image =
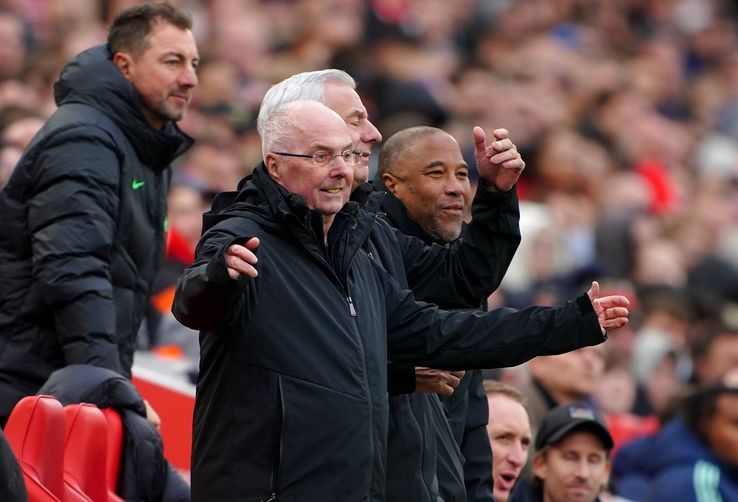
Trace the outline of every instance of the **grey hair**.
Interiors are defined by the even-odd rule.
[[[349,74],[344,71],[336,69],[327,69],[315,71],[298,73],[270,87],[262,100],[257,121],[257,129],[259,134],[263,139],[267,121],[277,108],[285,103],[301,100],[317,101],[324,104],[324,85],[329,82],[336,82],[356,89],[356,82]]]
[[[312,100],[297,100],[283,103],[276,107],[265,122],[261,136],[262,144],[262,155],[265,161],[267,153],[275,151],[288,150],[292,145],[290,140],[295,136],[295,133],[300,124],[294,121],[294,113],[302,108],[311,107],[319,107],[331,110]]]

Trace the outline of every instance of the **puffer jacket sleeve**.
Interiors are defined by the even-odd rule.
[[[486,312],[468,310],[456,311],[441,311],[437,306],[415,301],[412,292],[399,289],[391,276],[385,275],[387,309],[388,355],[394,361],[452,370],[475,369],[516,366],[536,356],[560,354],[582,347],[602,343],[607,337],[602,334],[597,317],[586,294],[557,307],[530,307],[520,310],[501,308]]]
[[[472,222],[463,226],[461,237],[448,246],[427,245],[419,239],[402,234],[397,230],[396,238],[401,246],[409,287],[417,297],[431,303],[442,304],[446,308],[457,308],[476,307],[499,286],[511,262],[520,242],[519,220],[520,216],[518,199],[514,189],[509,192],[492,192],[479,186],[472,208]]]
[[[110,271],[110,259],[118,208],[118,189],[120,177],[120,162],[111,139],[99,128],[73,128],[53,135],[40,151],[32,184],[34,189],[28,201],[28,221],[32,235],[33,273],[43,299],[54,312],[55,327],[67,364],[91,364],[121,372],[115,332],[115,310]]]
[[[206,232],[197,247],[195,262],[178,278],[172,309],[174,315],[180,323],[192,329],[207,331],[216,331],[226,322],[227,312],[238,312],[238,307],[233,303],[238,301],[238,295],[233,294],[249,283],[250,278],[242,275],[238,280],[232,280],[228,274],[225,258],[225,252],[231,244],[244,244],[251,237],[244,237],[237,229],[225,224],[220,224]]]

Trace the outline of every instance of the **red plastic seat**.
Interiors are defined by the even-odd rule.
[[[107,424],[102,411],[92,404],[81,403],[68,405],[64,408],[66,420],[66,436],[64,450],[64,478],[66,502],[107,501],[106,467],[107,457]]]
[[[116,493],[123,446],[124,431],[122,421],[119,413],[115,410],[111,408],[102,408],[107,424],[107,436],[108,448],[106,464],[106,472],[108,499],[111,502],[124,502]]]
[[[58,502],[64,499],[63,465],[65,420],[63,407],[55,398],[48,396],[26,396],[16,405],[9,418],[4,431],[11,448],[19,462],[24,478],[30,502]]]

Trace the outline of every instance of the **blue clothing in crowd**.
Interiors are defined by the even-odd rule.
[[[612,480],[617,495],[639,502],[695,502],[729,502],[738,501],[738,466],[731,466],[717,458],[703,441],[691,431],[681,419],[677,418],[667,423],[660,432],[652,436],[643,437],[622,446],[614,459]]]

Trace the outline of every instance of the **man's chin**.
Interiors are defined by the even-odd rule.
[[[368,166],[368,162],[365,164],[364,160],[362,160],[360,165],[355,166],[353,172],[354,170],[353,186],[354,188],[363,184],[368,181],[368,173],[369,171]]]

